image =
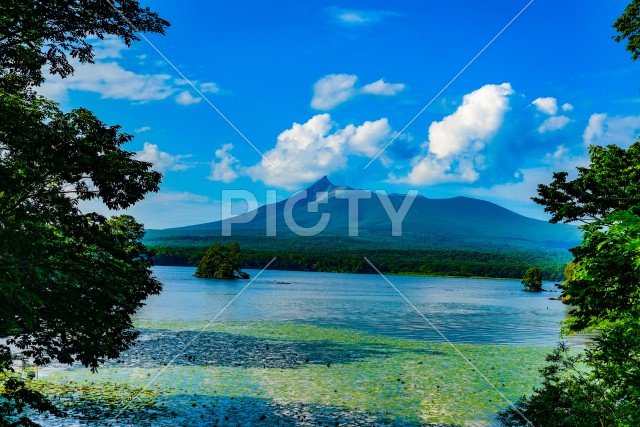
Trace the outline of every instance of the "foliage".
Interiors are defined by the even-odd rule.
[[[633,0],[626,8],[624,12],[616,21],[613,26],[619,34],[613,37],[615,41],[619,42],[627,40],[626,50],[630,52],[634,61],[640,57],[640,0]]]
[[[542,273],[539,267],[533,267],[528,269],[525,273],[521,282],[523,284],[526,291],[537,292],[542,292]]]
[[[240,247],[238,243],[232,242],[225,245],[217,243],[213,243],[206,251],[202,259],[198,262],[195,276],[202,278],[233,279],[237,278],[248,279],[250,275],[240,270],[239,266],[240,254]]]
[[[571,259],[564,255],[554,253],[546,254],[507,250],[499,251],[445,250],[353,249],[338,247],[325,247],[319,242],[306,248],[292,247],[285,243],[266,245],[253,245],[254,249],[247,249],[245,245],[252,245],[248,240],[243,246],[239,264],[241,268],[262,269],[272,258],[276,258],[269,268],[280,270],[355,273],[375,273],[364,259],[366,255],[383,272],[395,274],[417,274],[441,276],[510,278],[522,277],[531,261],[535,261],[544,268],[543,279],[551,281],[561,281],[564,277],[563,267]],[[159,265],[195,266],[204,255],[205,248],[196,246],[154,246],[154,262]]]
[[[575,307],[570,310],[571,317],[565,322],[565,331],[570,333],[590,329],[596,329],[602,326],[606,327],[607,322],[614,322],[624,315],[638,316],[640,308],[640,259],[638,249],[640,245],[640,216],[634,213],[638,208],[614,213],[597,222],[584,226],[585,234],[582,244],[571,250],[575,257],[571,280],[567,280],[563,285],[563,294],[570,299],[570,304]]]
[[[568,181],[568,172],[557,172],[553,174],[553,181],[550,185],[539,184],[538,189],[539,196],[532,199],[537,203],[545,206],[545,211],[553,214],[550,222],[555,223],[562,221],[566,223],[576,221],[588,222],[602,219],[613,212],[625,210],[640,205],[640,142],[636,142],[626,150],[614,145],[604,147],[596,146],[590,146],[589,151],[591,162],[590,167],[577,167],[578,178]]]
[[[0,345],[0,425],[35,425],[20,413],[26,408],[60,414],[21,378],[11,374],[13,356],[8,345],[14,345],[39,365],[55,360],[65,363],[78,362],[95,370],[105,359],[115,357],[135,340],[131,317],[148,295],[159,292],[161,284],[151,276],[152,254],[140,241],[143,235],[142,226],[129,216],[107,219],[95,213],[82,213],[78,202],[96,199],[112,209],[123,209],[135,204],[151,191],[157,191],[161,175],[151,170],[151,164],[134,160],[134,153],[123,150],[122,145],[131,140],[131,136],[121,133],[119,127],[105,125],[89,111],[81,108],[64,113],[54,103],[36,95],[30,87],[43,83],[43,67],[48,64],[50,72],[65,77],[73,71],[72,62],[91,63],[93,55],[89,37],[119,36],[128,44],[138,39],[134,31],[162,32],[167,23],[135,1],[104,2],[27,0],[19,2],[2,2],[0,8],[0,183],[0,336],[9,336],[6,344]]]
[[[554,221],[585,219],[591,221],[582,227],[584,234],[582,243],[571,251],[576,259],[566,267],[567,279],[562,286],[564,301],[571,305],[570,316],[563,324],[564,333],[594,331],[593,345],[586,350],[580,360],[569,357],[563,348],[549,357],[550,365],[542,371],[543,383],[530,397],[523,397],[517,404],[517,409],[511,408],[501,412],[500,419],[506,426],[523,426],[528,425],[521,412],[537,426],[640,426],[640,298],[640,188],[637,181],[639,143],[635,143],[627,150],[615,146],[591,147],[591,166],[579,169],[579,178],[569,183],[565,182],[566,174],[555,174],[555,182],[550,186],[539,185],[539,198],[534,199],[554,215]],[[578,361],[583,362],[583,369],[575,369]]]
[[[504,426],[513,427],[519,426],[588,427],[616,426],[616,418],[612,411],[614,403],[604,388],[585,377],[583,356],[572,354],[564,343],[560,343],[553,352],[546,357],[547,364],[541,371],[543,378],[541,386],[535,388],[532,395],[521,398],[517,405],[517,410],[513,408],[502,412],[498,415],[498,419]]]
[[[49,73],[66,77],[73,72],[73,62],[84,63],[91,63],[94,55],[93,50],[88,38],[95,37],[102,39],[106,36],[118,36],[129,46],[140,38],[135,33],[147,32],[164,34],[164,29],[170,25],[148,8],[141,8],[137,0],[101,1],[61,0],[47,1],[33,0],[2,2],[0,9],[0,79],[4,79],[12,74],[20,77],[22,81],[28,84],[41,84],[44,80],[42,69],[45,65],[49,65]],[[70,61],[67,55],[74,59]]]

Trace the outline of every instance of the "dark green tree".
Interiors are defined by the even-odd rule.
[[[552,184],[538,186],[539,197],[533,199],[552,214],[551,222],[581,221],[585,223],[582,244],[571,251],[575,258],[567,267],[567,279],[563,285],[563,300],[574,307],[563,327],[565,332],[572,333],[588,330],[596,332],[593,346],[584,352],[581,360],[572,359],[565,347],[561,347],[547,360],[551,363],[543,371],[543,385],[518,403],[518,410],[510,409],[502,412],[499,417],[506,426],[523,426],[529,423],[520,415],[524,414],[537,426],[640,426],[640,283],[640,143],[636,142],[626,149],[614,146],[588,148],[592,164],[587,168],[578,168],[578,178],[568,181],[566,172],[555,173]],[[640,57],[640,0],[633,0],[613,25],[618,34],[613,39],[618,42],[627,41],[626,49],[630,52],[634,61]]]
[[[82,63],[91,63],[94,57],[91,43],[87,39],[91,37],[103,38],[108,35],[120,37],[128,46],[139,39],[137,32],[163,33],[170,24],[148,8],[142,8],[137,0],[21,0],[2,2],[0,6],[0,79],[5,79],[11,75],[18,76],[31,84],[40,85],[44,80],[42,68],[48,66],[50,73],[65,77],[73,73],[73,66],[69,63],[68,55]]]
[[[68,55],[83,63],[92,62],[93,52],[87,37],[119,36],[128,44],[137,39],[136,31],[162,33],[168,24],[135,1],[43,1],[0,2],[0,335],[40,365],[56,360],[65,363],[79,362],[95,370],[105,359],[115,357],[132,343],[136,336],[132,329],[132,316],[149,294],[160,292],[161,284],[150,275],[151,254],[139,241],[143,234],[142,226],[127,215],[108,220],[99,214],[81,212],[78,202],[96,199],[113,209],[124,209],[139,201],[150,191],[157,191],[161,176],[151,169],[151,164],[135,160],[135,153],[123,150],[122,145],[131,140],[131,136],[120,132],[119,126],[106,126],[88,110],[78,109],[64,114],[54,103],[36,95],[31,88],[43,82],[43,67],[48,65],[50,72],[64,77],[73,72]],[[19,377],[11,374],[13,356],[9,346],[2,343],[0,347],[0,426],[35,425],[21,413],[27,407],[60,415],[59,411]]]
[[[195,276],[202,278],[231,279],[248,279],[250,275],[240,270],[239,263],[241,254],[239,243],[232,242],[225,245],[214,243],[207,249],[202,259],[198,262]]]
[[[568,180],[568,172],[557,172],[553,174],[553,182],[548,185],[542,184],[538,185],[538,197],[534,197],[533,201],[546,207],[544,211],[552,214],[551,223],[566,222],[564,223],[579,221],[585,223],[601,220],[612,212],[625,210],[640,205],[640,143],[636,142],[626,150],[614,145],[604,147],[598,146],[590,146],[589,151],[592,167],[577,167],[578,176],[575,180]]]
[[[525,291],[538,292],[542,292],[542,273],[539,267],[533,267],[528,269],[527,269],[525,273],[521,282],[523,284]]]
[[[635,143],[626,150],[615,146],[590,148],[591,164],[586,168],[580,168],[576,180],[566,181],[567,174],[556,174],[552,185],[539,185],[539,196],[534,200],[546,207],[556,221],[584,220],[582,244],[571,250],[575,260],[567,267],[567,280],[562,284],[563,300],[572,306],[569,318],[563,322],[563,332],[570,334],[585,331],[594,332],[593,344],[579,356],[572,355],[565,347],[561,347],[547,359],[549,363],[543,371],[543,384],[530,395],[519,400],[516,410],[512,408],[501,412],[499,419],[507,426],[528,426],[521,414],[538,426],[640,426],[640,292],[640,189],[635,180],[624,181],[636,175],[640,167],[640,143]]]
[[[635,62],[640,56],[640,0],[633,0],[626,8],[624,12],[616,21],[613,26],[617,30],[618,34],[612,38],[618,42],[627,41],[626,50],[632,53],[632,58]]]

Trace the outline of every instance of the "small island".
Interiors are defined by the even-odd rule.
[[[528,269],[527,269],[521,281],[524,287],[524,291],[535,292],[543,292],[542,283],[542,273],[539,267],[533,267]]]
[[[240,270],[239,263],[241,253],[239,243],[232,242],[225,245],[214,243],[207,249],[202,259],[198,262],[196,271],[194,276],[200,278],[231,279],[249,279],[249,274]]]

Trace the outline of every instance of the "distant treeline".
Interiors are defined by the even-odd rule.
[[[382,249],[368,250],[360,249],[329,251],[325,248],[321,251],[311,248],[302,251],[297,249],[293,252],[275,248],[271,250],[259,250],[243,249],[240,264],[242,269],[261,269],[275,256],[276,260],[270,265],[270,269],[281,270],[354,273],[371,273],[375,272],[365,260],[365,256],[382,272],[396,274],[419,274],[445,276],[508,278],[522,278],[527,268],[534,266],[542,269],[544,281],[564,281],[564,267],[571,259],[569,254],[549,253],[536,253],[532,251],[493,251],[442,249],[432,250],[424,249],[416,250]],[[182,246],[155,246],[155,261],[157,265],[194,266],[203,255],[206,248]]]

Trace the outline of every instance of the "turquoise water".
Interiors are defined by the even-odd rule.
[[[423,319],[381,276],[279,271],[248,271],[255,281],[195,279],[193,267],[156,267],[153,272],[165,285],[162,293],[149,299],[134,321],[141,334],[137,344],[118,359],[108,362],[96,375],[81,367],[47,369],[34,384],[66,408],[72,415],[65,419],[42,418],[38,421],[49,427],[72,425],[83,426],[319,426],[496,426],[495,414],[539,383],[538,373],[545,355],[558,340],[559,322],[566,316],[567,306],[548,298],[560,295],[556,292],[524,293],[520,281],[397,276],[387,277],[428,320]]]
[[[436,341],[443,340],[428,323],[416,313],[382,277],[375,275],[278,271],[264,271],[238,299],[219,317],[217,321],[271,321],[303,323],[329,327],[358,329],[364,332],[402,338]],[[386,276],[450,341],[474,343],[553,345],[558,339],[558,323],[566,317],[567,306],[556,300],[548,298],[560,296],[553,284],[544,284],[544,288],[555,292],[532,293],[522,291],[522,286],[518,280],[500,280],[403,276]],[[193,278],[194,269],[187,267],[155,267],[155,274],[165,285],[161,295],[151,297],[137,317],[141,324],[166,321],[209,322],[248,282],[244,280],[225,281]],[[255,277],[259,271],[249,270],[250,276]]]

